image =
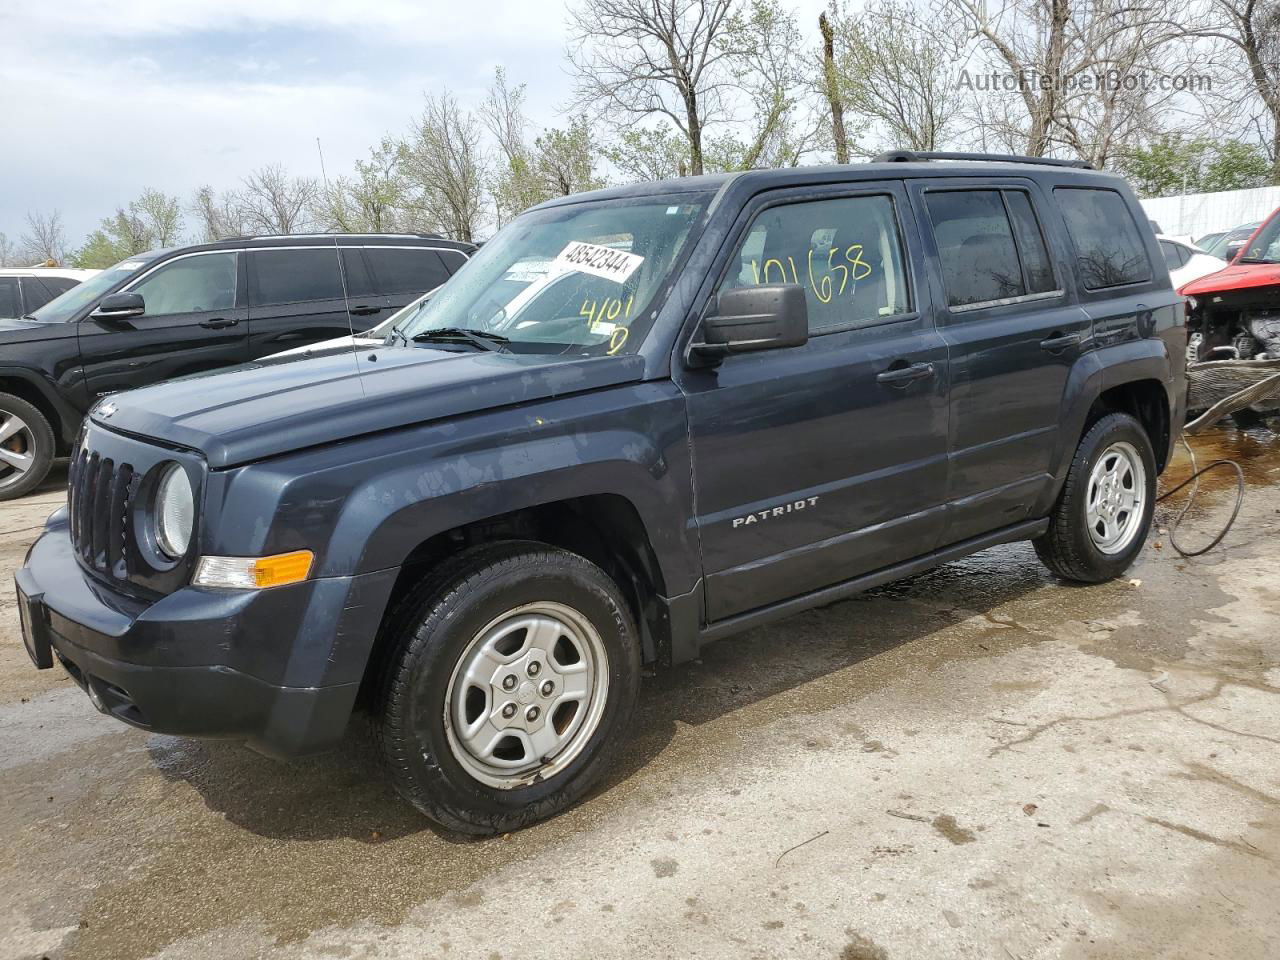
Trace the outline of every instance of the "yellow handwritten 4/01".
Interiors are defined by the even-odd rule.
[[[624,307],[623,301],[619,298],[606,298],[602,301],[591,299],[585,299],[580,310],[580,316],[586,317],[590,326],[600,323],[614,323],[620,318],[624,320],[629,317],[632,309],[634,296],[632,295],[627,300]]]
[[[830,248],[827,258],[827,272],[817,277],[814,272],[814,250],[810,248],[807,258],[808,285],[820,302],[825,303],[844,293],[850,281],[856,282],[869,276],[873,271],[873,267],[863,259],[864,246],[859,243],[844,248],[842,260],[846,262],[836,262],[836,255],[842,251],[834,247]],[[798,272],[794,257],[788,256],[785,263],[775,257],[765,260],[762,268],[756,260],[751,262],[755,283],[788,282],[799,284]],[[834,275],[840,273],[839,290],[835,289]],[[775,269],[778,276],[775,281],[773,273]],[[787,270],[790,265],[790,278]]]

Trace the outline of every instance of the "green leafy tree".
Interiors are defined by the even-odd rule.
[[[83,268],[105,268],[130,256],[147,250],[172,246],[180,242],[183,222],[179,198],[148,188],[125,208],[117,208],[114,215],[101,221],[100,228],[92,232],[72,257],[73,263]]]
[[[1130,151],[1120,160],[1120,169],[1142,197],[1176,196],[1185,193],[1216,192],[1263,186],[1268,182],[1270,171],[1268,159],[1259,147],[1234,140],[1215,141],[1204,137],[1187,138],[1176,134],[1163,136],[1143,147]]]

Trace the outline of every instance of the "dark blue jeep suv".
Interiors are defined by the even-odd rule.
[[[1156,239],[1125,181],[1078,165],[1012,158],[894,154],[864,165],[760,171],[623,187],[559,199],[529,211],[501,231],[430,300],[377,341],[116,394],[97,404],[74,444],[68,505],[53,515],[16,578],[27,646],[38,668],[62,664],[101,710],[142,728],[182,735],[238,738],[269,754],[292,755],[333,745],[357,708],[371,715],[396,788],[425,814],[456,831],[506,831],[563,810],[594,783],[626,737],[643,665],[686,662],[709,641],[1010,540],[1029,540],[1057,576],[1092,583],[1120,575],[1144,546],[1157,483],[1183,422],[1185,327]]]

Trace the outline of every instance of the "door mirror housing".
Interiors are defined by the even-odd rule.
[[[91,315],[94,319],[113,320],[120,320],[143,315],[145,311],[145,304],[143,296],[139,293],[133,292],[123,292],[106,295]]]
[[[797,284],[749,285],[720,293],[716,309],[704,319],[702,326],[703,341],[691,345],[691,353],[703,360],[716,360],[729,354],[798,346],[805,344],[808,339],[807,303],[803,287]]]

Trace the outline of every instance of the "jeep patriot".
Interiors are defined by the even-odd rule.
[[[357,712],[369,718],[397,791],[444,827],[479,834],[511,830],[553,814],[587,793],[625,740],[643,668],[690,661],[707,642],[1002,543],[1027,539],[1056,576],[1091,584],[1121,575],[1145,544],[1157,483],[1183,422],[1185,326],[1156,238],[1123,179],[1075,164],[1023,158],[896,153],[867,164],[759,171],[612,188],[550,201],[516,218],[384,342],[281,359],[116,394],[96,404],[74,444],[67,505],[53,514],[16,577],[25,641],[37,668],[65,668],[101,711],[140,728],[183,736],[235,738],[276,757],[331,747]]]

